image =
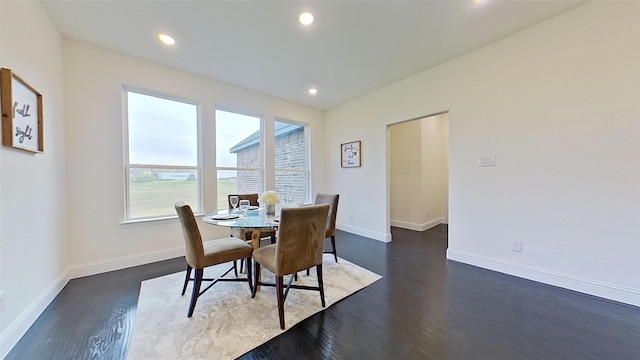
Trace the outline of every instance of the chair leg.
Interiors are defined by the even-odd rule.
[[[188,312],[188,317],[192,317],[197,300],[199,296],[200,292],[201,283],[203,278],[203,274],[204,270],[202,269],[195,269],[195,273],[193,291],[189,309]]]
[[[255,265],[254,279],[252,293],[252,298],[256,298],[255,297],[258,285],[259,280],[260,268],[260,264],[256,261],[254,261]]]
[[[270,238],[270,240],[271,244],[275,244],[276,242],[276,237],[275,235],[271,235]]]
[[[233,265],[234,273],[235,277],[238,277],[237,262],[236,260],[233,261]],[[241,259],[240,262],[241,260],[240,268],[241,266],[240,272],[242,272],[242,266],[243,264]]]
[[[191,273],[192,268],[191,267],[190,265],[187,265],[186,274],[184,283],[182,291],[182,295],[185,295],[186,290]]]
[[[254,292],[254,288],[252,284],[253,279],[252,278],[252,273],[251,258],[246,258],[247,266],[247,279],[249,284],[250,292],[252,295],[253,297]]]
[[[281,276],[276,276],[276,291],[279,317],[280,327],[283,331],[285,329],[284,314],[284,306],[283,283],[283,277]]]
[[[244,272],[244,259],[241,259],[240,262],[240,273]],[[236,277],[238,276],[236,272]]]
[[[320,292],[321,302],[322,307],[325,307],[325,303],[324,290],[322,272],[322,264],[320,264],[316,266],[319,289]]]
[[[337,255],[335,239],[335,236],[331,236],[331,241],[333,252],[332,250],[336,263],[338,262]]]

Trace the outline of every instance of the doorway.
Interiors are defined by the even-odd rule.
[[[448,224],[448,215],[449,139],[449,112],[445,112],[389,125],[389,163],[390,225],[396,227],[418,231],[422,231],[443,223]]]

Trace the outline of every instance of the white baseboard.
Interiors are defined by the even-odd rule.
[[[579,292],[627,304],[640,307],[640,289],[636,289],[579,277],[547,270],[514,263],[456,250],[447,249],[447,259],[448,259],[484,268],[503,273],[539,282],[568,289]]]
[[[69,268],[69,278],[71,279],[98,274],[102,273],[146,264],[178,257],[185,255],[185,248],[183,246],[140,254],[127,256],[118,258],[77,265]]]
[[[0,336],[0,359],[5,357],[34,322],[55,298],[68,282],[71,279],[112,271],[169,259],[186,255],[184,247],[177,247],[169,249],[122,257],[114,259],[83,264],[70,267],[62,274],[31,303],[23,312]]]
[[[40,293],[15,320],[0,335],[0,358],[4,358],[17,343],[26,332],[69,281],[68,273],[66,270],[56,278],[45,290]]]
[[[366,229],[348,225],[339,223],[337,223],[336,226],[337,229],[340,230],[362,236],[376,240],[384,242],[391,242],[391,233],[382,233],[376,232]]]
[[[445,218],[439,217],[421,224],[415,223],[406,222],[398,220],[390,220],[390,226],[417,231],[424,231],[443,223]]]

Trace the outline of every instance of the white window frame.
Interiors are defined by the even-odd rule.
[[[196,215],[203,215],[202,209],[204,208],[203,199],[202,140],[202,116],[200,103],[194,100],[184,97],[126,85],[123,84],[121,93],[122,99],[123,129],[123,163],[124,197],[124,217],[123,224],[153,221],[177,218],[177,214],[170,214],[158,216],[142,217],[131,218],[130,213],[130,200],[129,173],[132,168],[137,168],[180,170],[197,170],[197,179],[198,205],[193,210]],[[196,106],[197,125],[197,166],[176,166],[145,164],[133,164],[129,163],[129,119],[128,94],[130,92],[172,101],[180,102]]]

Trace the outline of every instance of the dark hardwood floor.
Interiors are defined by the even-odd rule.
[[[423,233],[393,228],[393,243],[386,244],[343,232],[337,234],[338,255],[384,276],[381,280],[293,327],[286,332],[241,357],[247,359],[542,359],[640,359],[640,309],[630,306],[446,260],[447,225],[440,225]],[[125,359],[134,319],[140,281],[183,270],[185,259],[179,258],[161,262],[70,281],[5,359]]]

